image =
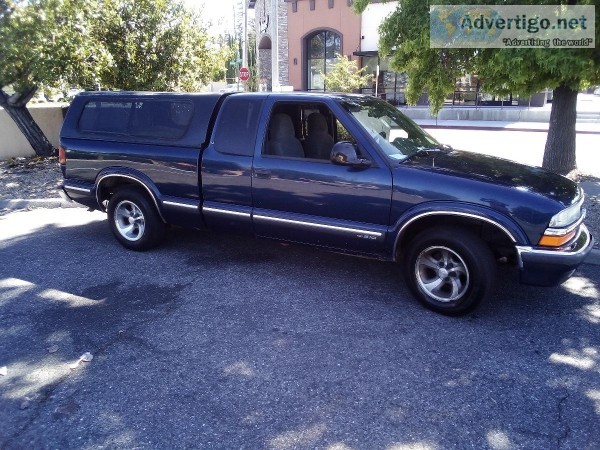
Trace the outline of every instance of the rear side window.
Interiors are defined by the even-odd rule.
[[[185,134],[193,115],[193,105],[190,101],[180,100],[158,99],[141,99],[130,101],[90,101],[85,106],[79,121],[79,130],[85,132],[126,135],[135,137],[151,139],[179,139]]]
[[[131,113],[132,102],[102,101],[97,102],[88,102],[85,106],[79,121],[79,127],[80,131],[111,133],[121,134],[126,133]]]
[[[215,148],[218,152],[228,154],[247,156],[253,155],[256,138],[258,121],[262,103],[262,99],[250,98],[245,97],[231,96],[226,99],[220,111],[214,140]]]

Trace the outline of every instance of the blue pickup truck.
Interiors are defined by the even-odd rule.
[[[272,93],[190,94],[134,92],[90,92],[77,95],[70,107],[61,132],[59,158],[64,177],[63,192],[69,199],[108,214],[108,222],[116,239],[129,250],[147,250],[160,243],[167,225],[213,229],[318,246],[341,252],[400,262],[406,282],[418,300],[431,309],[447,315],[461,315],[473,310],[492,290],[499,261],[517,266],[521,283],[548,286],[559,284],[571,276],[592,248],[593,239],[584,225],[583,191],[570,180],[547,171],[488,156],[458,151],[439,143],[387,102],[361,95],[295,93],[281,94]]]

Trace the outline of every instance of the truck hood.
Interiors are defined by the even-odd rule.
[[[579,196],[579,189],[576,183],[562,176],[538,167],[528,166],[504,159],[476,153],[454,150],[431,151],[425,156],[414,156],[401,164],[405,166],[427,170],[472,180],[487,182],[541,195],[563,204],[566,207],[576,202]]]

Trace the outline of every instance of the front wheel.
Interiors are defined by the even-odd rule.
[[[110,228],[117,240],[125,247],[132,250],[141,251],[149,249],[159,244],[164,235],[165,227],[156,209],[148,200],[147,196],[137,188],[125,187],[116,191],[109,201],[107,211]]]
[[[426,307],[442,314],[458,316],[466,314],[474,310],[493,288],[496,270],[493,254],[487,245],[478,236],[464,229],[453,227],[438,227],[422,232],[409,244],[404,261],[404,276],[411,290],[420,302]]]

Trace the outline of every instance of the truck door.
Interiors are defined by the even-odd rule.
[[[252,211],[252,162],[255,149],[258,124],[264,96],[236,94],[225,98],[218,114],[209,146],[205,150],[202,155],[200,178],[199,182],[201,187],[203,215],[207,225],[214,229],[245,234],[253,234],[251,215]]]
[[[253,168],[253,220],[256,233],[262,236],[319,245],[366,254],[377,254],[382,253],[390,214],[392,178],[390,168],[368,151],[350,132],[354,126],[339,108],[337,116],[325,102],[305,101],[286,102],[282,101],[274,104],[271,111],[264,141],[256,153]],[[370,167],[358,168],[336,165],[331,162],[329,156],[335,141],[353,140],[361,156],[371,161]]]

